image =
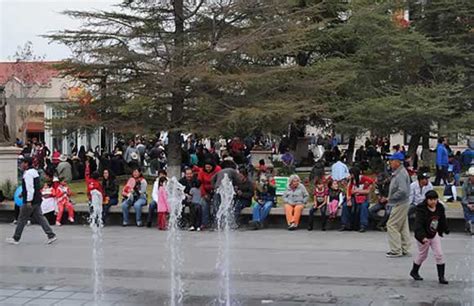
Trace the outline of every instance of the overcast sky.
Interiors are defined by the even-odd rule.
[[[60,14],[60,12],[67,9],[78,10],[86,10],[97,9],[102,10],[111,8],[113,4],[121,3],[121,0],[0,0],[0,61],[5,61],[14,55],[19,45],[23,45],[30,40],[33,44],[34,53],[39,56],[45,55],[47,60],[58,60],[66,58],[71,54],[67,47],[56,44],[48,44],[48,40],[38,36],[56,30],[78,28],[79,22]]]

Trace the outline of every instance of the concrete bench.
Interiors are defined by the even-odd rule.
[[[446,215],[448,219],[464,219],[463,211],[459,204],[459,209],[448,208],[446,211]],[[89,213],[88,203],[79,203],[74,205],[75,211],[79,213]],[[3,211],[14,211],[14,202],[4,202],[0,204],[0,213]],[[270,210],[270,215],[277,216],[285,216],[285,211],[283,207],[275,207]],[[112,207],[109,211],[110,214],[121,214],[122,210],[120,204]],[[243,215],[252,215],[252,208],[244,208],[241,213]],[[305,207],[302,214],[304,216],[308,216],[310,208],[309,207]],[[146,214],[148,213],[148,205],[143,207],[142,208],[142,212]],[[340,216],[342,210],[338,210],[338,215]],[[316,213],[316,215],[320,215],[319,209]],[[186,208],[185,213],[189,212],[188,208]]]

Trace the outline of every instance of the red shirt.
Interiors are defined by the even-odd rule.
[[[102,195],[104,197],[105,197],[101,183],[97,180],[90,178],[90,168],[88,164],[86,166],[85,173],[85,177],[87,188],[87,195],[89,200],[91,200],[91,196],[90,192],[95,189],[99,191]]]
[[[369,177],[362,175],[361,175],[359,180],[359,184],[360,185],[356,186],[354,181],[349,183],[348,193],[348,197],[351,198],[352,197],[352,193],[354,188],[366,190],[369,190],[371,187],[375,182],[375,180]],[[355,198],[357,204],[362,204],[367,199],[368,195],[355,195],[356,200]]]
[[[211,180],[213,176],[217,173],[221,171],[221,167],[217,165],[211,173],[206,172],[202,167],[198,175],[198,180],[200,181],[201,185],[200,190],[201,188],[201,196],[209,195],[213,189]]]

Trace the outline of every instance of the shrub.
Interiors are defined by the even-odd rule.
[[[13,200],[14,194],[16,189],[16,185],[15,185],[11,182],[13,181],[7,180],[5,182],[0,185],[0,189],[7,200]]]

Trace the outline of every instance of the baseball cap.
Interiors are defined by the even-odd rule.
[[[424,179],[428,179],[430,178],[429,173],[423,172],[425,173],[420,173],[417,175],[417,179],[419,180]]]
[[[396,160],[403,161],[405,160],[405,156],[404,154],[400,152],[397,152],[395,153],[389,157],[389,160]]]

